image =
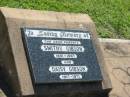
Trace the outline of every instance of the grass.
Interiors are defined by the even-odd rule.
[[[107,38],[123,38],[130,39],[130,0],[0,0],[0,6],[5,6],[19,8],[35,9],[39,10],[43,10],[60,11],[70,12],[79,13],[85,13],[90,15],[94,21],[97,27],[97,31],[100,36],[100,37]]]

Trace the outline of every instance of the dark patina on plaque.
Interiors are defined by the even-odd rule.
[[[71,82],[92,82],[101,81],[102,77],[96,54],[95,49],[92,42],[92,37],[89,31],[70,30],[54,29],[25,28],[23,28],[22,31],[22,35],[25,48],[27,55],[27,57],[33,80],[34,79],[35,84],[56,83],[61,83],[66,82],[64,83]]]

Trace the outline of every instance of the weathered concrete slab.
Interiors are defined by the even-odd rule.
[[[105,60],[109,74],[112,84],[113,90],[111,92],[109,97],[130,97],[130,40],[113,39],[100,39],[102,46],[102,48]]]
[[[26,26],[30,27],[34,27],[57,28],[78,29],[88,29],[92,31],[93,32],[95,32],[95,29],[92,29],[94,26],[91,20],[88,16],[83,14],[79,14],[75,15],[75,14],[64,13],[48,12],[36,11],[19,9],[19,10],[15,9],[5,8],[1,8],[0,22],[0,26],[1,26],[0,32],[10,32],[8,33],[0,33],[0,37],[1,45],[0,47],[2,51],[1,54],[5,56],[1,59],[4,59],[4,64],[2,64],[3,67],[8,68],[8,73],[13,80],[14,88],[19,91],[17,91],[19,96],[19,92],[22,92],[22,95],[32,95],[35,93],[34,92],[30,75],[27,64],[27,61],[25,55],[25,50],[24,52],[23,47],[22,40],[20,39],[21,35],[20,32],[20,28]],[[106,65],[102,68],[107,68],[111,79],[113,89],[111,93],[110,92],[110,97],[129,97],[130,95],[130,45],[130,41],[128,40],[121,40],[105,39],[101,39],[100,41],[102,45],[102,49],[104,56]],[[109,80],[110,79],[103,81],[103,85],[104,89],[111,88]],[[15,86],[16,83],[20,83],[16,85]],[[90,26],[87,28],[85,27]],[[107,75],[106,78],[104,79],[107,79]],[[18,37],[13,37],[16,36]],[[11,42],[6,42],[9,41]],[[20,69],[23,68],[25,69]]]
[[[100,83],[95,83],[94,82],[93,86],[89,85],[91,84],[85,85],[89,87],[84,89],[92,90],[93,89],[98,89],[93,91],[100,91],[104,90],[108,92],[110,91],[111,87],[111,83],[109,79],[102,55],[102,53],[100,47],[99,42],[96,37],[97,37],[96,32],[95,26],[93,22],[89,16],[85,14],[63,13],[65,12],[47,12],[32,10],[19,9],[7,8],[1,8],[0,15],[0,28],[1,26],[0,33],[0,39],[1,43],[0,48],[0,54],[3,60],[2,61],[3,66],[6,70],[7,75],[9,75],[10,80],[9,80],[12,84],[14,89],[17,96],[21,96],[34,95],[34,90],[30,74],[26,57],[26,54],[24,50],[22,38],[21,33],[21,28],[24,27],[39,28],[66,29],[85,30],[86,30],[90,31],[92,36],[93,36],[93,41],[97,41],[92,44],[95,46],[98,59],[100,65],[102,70],[103,79],[102,84],[101,82],[99,86],[95,85]],[[63,92],[65,91],[63,89],[60,85],[61,89],[57,88]],[[97,86],[97,88],[94,87]],[[55,90],[55,88],[52,89]],[[70,92],[69,89],[68,92]],[[48,92],[49,91],[45,92],[48,93]],[[82,87],[83,88],[86,86]],[[67,91],[67,86],[66,89]]]

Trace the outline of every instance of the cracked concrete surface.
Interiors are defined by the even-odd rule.
[[[130,97],[130,41],[122,40],[119,39],[115,40],[116,39],[111,40],[108,39],[108,40],[104,42],[101,39],[102,47],[102,48],[104,56],[108,71],[112,84],[113,90],[110,92],[109,97]]]

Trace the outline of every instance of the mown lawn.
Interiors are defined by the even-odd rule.
[[[125,38],[130,39],[130,0],[0,0],[0,6],[5,6],[19,8],[23,8],[34,9],[43,10],[60,11],[70,12],[79,13],[86,13],[90,15],[93,19],[96,24],[97,28],[97,31],[100,36],[106,38],[106,37],[109,38],[109,37],[114,38]]]

